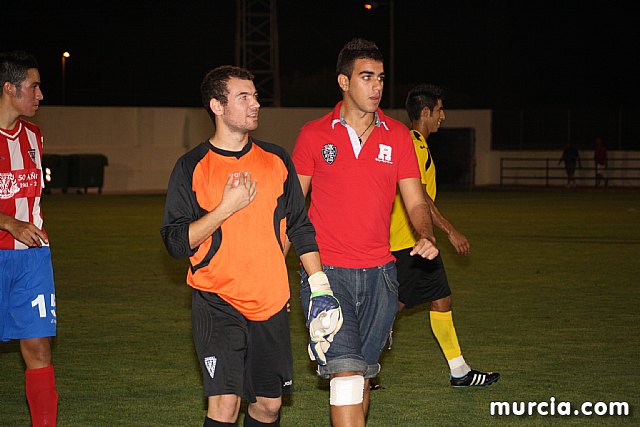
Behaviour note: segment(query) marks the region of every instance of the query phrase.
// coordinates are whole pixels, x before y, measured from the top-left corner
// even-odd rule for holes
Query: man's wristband
[[[309,276],[308,281],[311,289],[312,297],[322,295],[329,294],[333,294],[329,283],[328,278],[323,271],[319,271]]]

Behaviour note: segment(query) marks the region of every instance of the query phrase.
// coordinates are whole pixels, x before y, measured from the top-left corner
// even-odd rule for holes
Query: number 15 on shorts
[[[51,323],[56,323],[57,316],[56,313],[56,305],[55,294],[49,294],[49,306],[47,309],[47,299],[44,294],[39,294],[35,299],[31,301],[31,307],[37,308],[40,318],[44,318],[48,317],[49,312],[52,317]]]

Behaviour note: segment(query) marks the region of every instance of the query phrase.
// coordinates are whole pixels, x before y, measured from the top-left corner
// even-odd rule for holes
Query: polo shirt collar
[[[341,100],[334,108],[332,115],[331,127],[334,129],[336,124],[339,123],[346,127],[347,127],[347,123],[342,116],[340,109],[342,102]],[[378,127],[383,126],[385,130],[390,131],[386,123],[386,117],[383,112],[379,107],[375,113],[375,126]]]
[[[349,140],[351,145],[356,159],[358,159],[363,147],[360,142],[360,139],[354,129],[345,121],[340,112],[341,101],[336,106],[333,111],[331,124],[332,130],[335,130],[335,126],[338,122],[346,129],[349,137]],[[390,131],[385,122],[385,117],[381,109],[379,109],[374,113],[375,127],[382,127],[388,131]]]

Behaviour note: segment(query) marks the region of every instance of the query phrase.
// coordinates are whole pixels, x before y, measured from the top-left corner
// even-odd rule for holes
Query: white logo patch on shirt
[[[334,162],[337,156],[337,147],[333,144],[325,144],[322,149],[322,154],[326,162],[330,165]]]
[[[212,357],[208,357],[204,358],[204,363],[207,370],[209,374],[212,379],[214,378],[217,361],[217,358],[214,356],[210,356]]]
[[[389,164],[393,164],[392,157],[392,147],[387,145],[381,144],[379,144],[379,153],[376,159],[375,158],[376,161],[385,163]]]
[[[11,198],[20,191],[20,187],[18,185],[13,173],[9,172],[10,173],[0,173],[0,199],[7,199]]]

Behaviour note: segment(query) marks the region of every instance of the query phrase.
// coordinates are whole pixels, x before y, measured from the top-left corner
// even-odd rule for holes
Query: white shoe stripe
[[[470,385],[474,386],[476,385],[480,385],[484,383],[486,376],[487,375],[482,375],[474,374],[473,380],[472,380]]]

